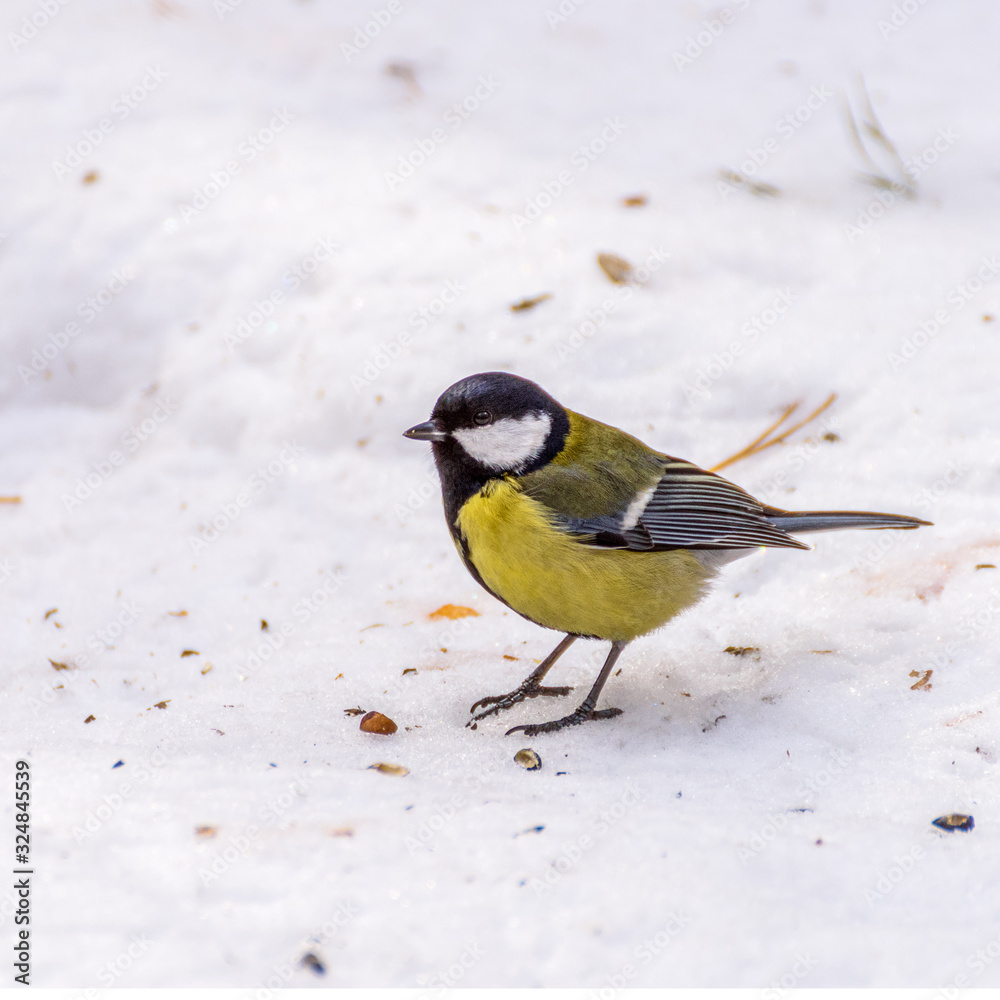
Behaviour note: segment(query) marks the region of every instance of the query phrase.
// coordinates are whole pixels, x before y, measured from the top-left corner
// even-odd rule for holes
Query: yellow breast
[[[702,598],[710,573],[690,553],[683,550],[652,552],[606,549],[580,544],[554,526],[547,507],[525,496],[512,480],[493,480],[463,505],[456,524],[467,546],[468,555],[486,585],[515,611],[540,624],[563,632],[625,642],[651,631]]]

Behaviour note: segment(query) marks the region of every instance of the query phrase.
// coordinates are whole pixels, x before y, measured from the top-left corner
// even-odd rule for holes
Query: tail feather
[[[816,511],[792,512],[766,506],[764,513],[770,523],[782,530],[793,534],[809,532],[849,529],[912,529],[933,523],[908,516],[873,512],[855,511]]]

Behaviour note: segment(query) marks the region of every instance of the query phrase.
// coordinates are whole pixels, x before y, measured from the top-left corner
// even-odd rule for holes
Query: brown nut
[[[361,718],[360,727],[361,731],[386,735],[390,735],[396,732],[398,728],[395,722],[379,712],[374,711],[370,711]]]

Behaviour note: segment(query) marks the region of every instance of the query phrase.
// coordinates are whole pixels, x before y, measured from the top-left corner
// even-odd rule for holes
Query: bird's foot
[[[565,696],[571,692],[573,687],[543,687],[529,677],[517,689],[504,695],[484,697],[471,706],[470,712],[474,712],[478,709],[489,705],[467,722],[466,727],[477,728],[476,724],[483,719],[505,710],[522,701],[541,696]]]
[[[556,732],[565,728],[583,723],[587,721],[612,718],[621,714],[623,710],[616,708],[598,710],[588,709],[582,706],[573,713],[561,719],[541,724],[515,726],[504,735],[510,735],[516,732],[523,732],[526,736],[531,737],[544,733]]]

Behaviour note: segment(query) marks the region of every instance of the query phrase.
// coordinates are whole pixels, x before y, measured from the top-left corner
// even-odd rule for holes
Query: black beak
[[[433,441],[431,442],[447,440],[448,433],[443,429],[439,420],[435,419],[430,420],[412,427],[404,432],[403,436],[411,439]]]

